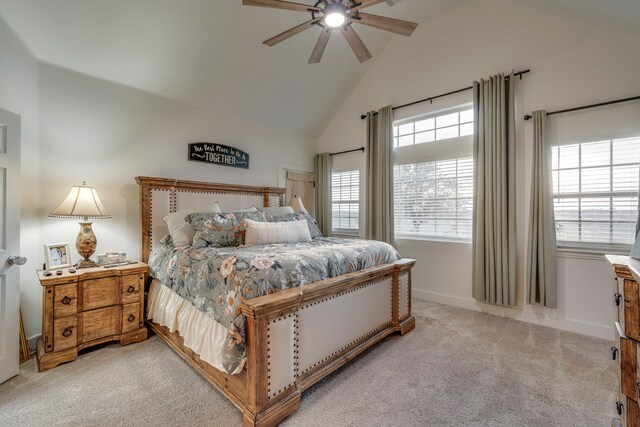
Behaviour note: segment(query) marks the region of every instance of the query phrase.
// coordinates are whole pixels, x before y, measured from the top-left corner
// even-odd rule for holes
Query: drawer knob
[[[133,322],[135,320],[135,316],[132,314],[130,314],[128,318],[129,323],[130,322]]]
[[[612,359],[612,360],[616,360],[617,352],[618,354],[618,349],[615,347],[611,347]]]
[[[622,296],[620,293],[616,293],[614,294],[615,302],[616,306],[620,306],[621,302]]]
[[[64,337],[68,337],[71,336],[72,332],[73,331],[69,328],[65,328],[62,334]]]
[[[135,291],[135,287],[133,286],[129,286],[127,290],[128,293],[134,293]]]
[[[71,301],[71,298],[67,296],[65,296],[61,301],[61,303],[65,305],[69,305]]]
[[[616,401],[616,409],[619,416],[623,415],[622,414],[622,411],[623,405],[620,401]]]

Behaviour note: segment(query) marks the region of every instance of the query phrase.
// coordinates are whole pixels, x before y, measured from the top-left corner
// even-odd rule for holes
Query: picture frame
[[[64,243],[44,244],[45,260],[45,269],[47,270],[67,268],[71,267],[71,253],[69,243]]]

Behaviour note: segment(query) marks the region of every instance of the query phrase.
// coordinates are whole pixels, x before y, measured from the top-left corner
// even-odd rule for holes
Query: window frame
[[[360,169],[332,171],[331,174],[331,184],[332,194],[331,205],[332,217],[331,215],[332,223],[332,235],[345,236],[353,237],[354,236],[359,236],[360,232],[361,196],[361,178]],[[357,174],[357,190],[358,200],[352,200],[354,199],[335,201],[333,199],[333,185],[334,175],[339,174],[348,174]],[[339,228],[334,226],[333,208],[334,204],[358,204],[357,228]],[[353,175],[349,178],[353,181]],[[349,187],[354,187],[353,183]],[[353,191],[350,192],[353,196]],[[351,218],[349,222],[351,223]]]
[[[553,187],[552,194],[554,209],[554,219],[556,227],[556,237],[558,252],[571,252],[601,254],[615,253],[628,254],[633,244],[605,242],[600,242],[565,240],[560,240],[557,231],[557,224],[565,222],[577,223],[579,227],[584,222],[606,222],[604,221],[582,220],[582,209],[581,204],[578,212],[579,220],[558,220],[555,208],[556,200],[561,198],[574,199],[580,203],[581,199],[598,198],[610,198],[610,206],[614,197],[637,197],[640,201],[640,187],[638,191],[620,190],[613,190],[613,167],[640,165],[640,162],[634,162],[615,164],[613,158],[613,141],[632,139],[640,139],[640,135],[636,136],[624,137],[597,138],[553,144],[550,149],[578,145],[578,155],[577,166],[565,168],[561,168],[559,163],[557,169],[551,163],[551,170],[559,175],[560,171],[577,170],[579,192],[560,192],[559,184],[556,194],[556,182],[552,182]],[[597,168],[608,168],[610,179],[609,183],[610,191],[582,191],[582,171]],[[582,144],[609,142],[609,162],[605,164],[582,166]],[[610,209],[608,223],[611,231],[613,211]],[[627,223],[629,221],[621,221]]]
[[[394,145],[395,160],[394,165],[394,188],[395,186],[395,166],[450,160],[460,160],[470,158],[473,163],[473,132],[472,134],[415,144],[415,136],[413,145],[399,146]],[[460,243],[471,244],[472,233],[467,237],[411,233],[401,232],[395,220],[394,231],[397,239]],[[395,121],[393,127],[400,126],[412,122],[417,122],[433,118],[436,122],[438,117],[469,110],[473,110],[473,103],[465,102],[449,108]],[[473,189],[473,165],[472,167],[471,185]],[[475,125],[473,121],[462,124],[472,123],[475,132]],[[454,126],[460,127],[461,123],[459,122]],[[434,132],[438,125],[434,124]],[[473,203],[473,193],[470,201]],[[394,205],[396,204],[395,195],[394,196]],[[455,180],[459,178],[456,173]]]

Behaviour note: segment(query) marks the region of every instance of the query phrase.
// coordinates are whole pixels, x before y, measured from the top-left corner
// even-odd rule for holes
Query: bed
[[[376,251],[368,258],[377,258],[375,265],[360,260],[346,263],[362,265],[344,271],[331,267],[334,276],[307,284],[304,278],[288,289],[290,279],[281,279],[283,286],[250,299],[244,299],[234,306],[241,323],[235,331],[242,329],[243,339],[237,341],[239,352],[233,358],[212,356],[216,351],[197,341],[207,334],[219,334],[209,317],[214,317],[218,323],[225,324],[225,313],[195,314],[191,309],[196,305],[181,288],[171,289],[156,279],[147,282],[148,326],[197,371],[229,399],[243,414],[243,426],[276,425],[299,407],[302,392],[370,347],[392,333],[406,334],[415,327],[415,320],[411,314],[411,270],[416,261],[409,259],[385,258]],[[148,263],[153,250],[156,261],[167,242],[164,238],[168,232],[161,219],[166,214],[185,208],[205,209],[218,201],[225,211],[253,205],[268,207],[283,205],[284,189],[211,183],[162,178],[136,177],[139,188],[141,220],[141,259]],[[252,254],[229,249],[219,256],[241,260],[248,256],[246,263],[265,258],[256,252],[276,254],[286,260],[285,253],[338,252],[341,245],[348,245],[344,252],[366,251],[365,241],[341,241],[330,238],[317,238],[310,244],[263,248],[255,247]],[[181,329],[180,324],[186,317],[172,316],[169,307],[181,307],[208,324],[207,328]],[[204,253],[185,248],[184,259],[199,259]],[[168,282],[168,276],[162,273],[162,262],[156,262],[155,275]],[[223,348],[229,343],[227,332],[234,329],[231,315],[223,331],[227,336]],[[258,260],[252,265],[268,268],[274,263],[263,265]],[[178,253],[170,248],[165,251],[166,256]],[[340,258],[334,265],[345,264]],[[251,274],[259,273],[256,267]]]

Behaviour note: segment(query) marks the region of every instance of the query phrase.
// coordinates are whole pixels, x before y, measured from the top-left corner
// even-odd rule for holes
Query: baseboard
[[[35,351],[36,347],[37,340],[41,337],[41,334],[38,334],[28,339],[29,346],[32,351],[32,353]]]
[[[612,340],[614,336],[613,327],[606,326],[580,321],[569,319],[555,319],[538,315],[535,313],[521,310],[482,304],[471,298],[465,298],[417,289],[412,289],[412,296],[418,299],[444,304],[480,312],[484,312],[503,317],[507,317],[526,322],[590,336],[608,340]]]

